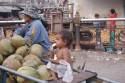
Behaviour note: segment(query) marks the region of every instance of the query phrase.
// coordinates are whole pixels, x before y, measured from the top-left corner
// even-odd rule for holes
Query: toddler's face
[[[65,44],[66,43],[62,40],[61,35],[57,34],[56,36],[56,40],[55,43],[56,41],[56,46],[59,47],[59,48],[64,46]]]

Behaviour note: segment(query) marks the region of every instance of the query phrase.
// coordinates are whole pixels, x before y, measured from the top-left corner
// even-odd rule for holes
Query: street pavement
[[[93,51],[83,50],[78,52],[72,51],[71,53],[74,58],[74,61],[73,68],[77,70],[79,69],[88,70],[94,72],[96,72],[97,73],[99,78],[109,81],[112,83],[125,83],[125,54],[121,54],[115,53],[113,54],[100,51]],[[83,67],[84,65],[85,63],[85,67]]]

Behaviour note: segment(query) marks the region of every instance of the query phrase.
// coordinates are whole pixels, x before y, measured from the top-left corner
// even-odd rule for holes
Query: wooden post
[[[69,13],[69,18],[70,18],[70,28],[69,30],[72,33],[72,36],[73,36],[73,3],[72,4],[68,4],[68,13]],[[73,43],[71,44],[70,49],[73,50]],[[74,40],[74,37],[73,37],[73,40]],[[73,41],[73,42],[75,42]]]
[[[68,5],[70,6],[69,9],[69,14],[71,19],[70,22],[70,31],[73,31],[73,4]]]
[[[50,31],[52,34],[54,26],[53,23],[54,25],[53,20],[53,15],[51,15],[51,29]]]
[[[62,30],[63,28],[63,18],[62,11],[58,10],[56,10],[52,12],[51,15],[51,32],[58,32]]]
[[[76,32],[75,37],[76,35],[76,40],[75,51],[80,51],[81,50],[80,43],[80,17],[79,12],[76,12],[75,18],[74,21],[76,30],[75,34]]]

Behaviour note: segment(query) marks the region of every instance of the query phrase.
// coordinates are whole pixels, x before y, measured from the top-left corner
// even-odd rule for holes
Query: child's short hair
[[[72,38],[73,40],[72,35],[69,31],[65,30],[62,30],[64,31],[61,31],[57,34],[60,34],[62,38],[63,41],[66,42],[66,46],[70,47],[71,43],[72,45]]]

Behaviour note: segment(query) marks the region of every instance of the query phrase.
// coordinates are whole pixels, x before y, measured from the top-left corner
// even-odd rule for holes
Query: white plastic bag
[[[71,67],[69,63],[63,60],[60,60],[60,64],[66,65],[67,67],[67,69],[62,79],[64,82],[71,83],[73,79],[73,75]]]
[[[47,64],[47,68],[48,68],[57,73],[58,75],[58,77],[62,77],[62,79],[64,82],[71,83],[73,79],[73,76],[71,67],[69,63],[64,60],[60,60],[59,63],[61,64],[54,64],[50,62]]]

